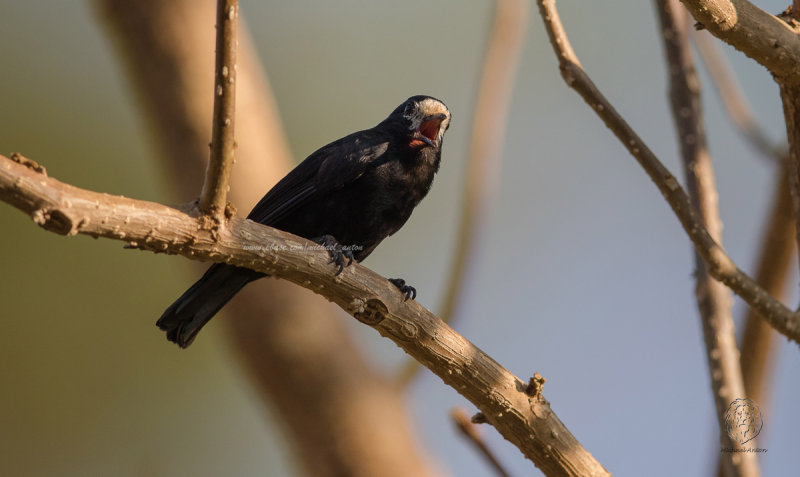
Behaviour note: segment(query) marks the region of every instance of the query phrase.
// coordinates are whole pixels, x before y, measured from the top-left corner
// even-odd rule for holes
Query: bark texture
[[[711,158],[707,146],[701,106],[700,85],[689,45],[687,15],[678,0],[656,0],[669,73],[669,96],[690,199],[700,218],[714,241],[722,247],[722,222],[719,214],[718,197]],[[727,431],[726,410],[735,399],[746,397],[735,334],[730,289],[712,277],[701,255],[696,252],[696,297],[702,324],[713,399],[715,404],[721,448],[743,449],[742,445],[730,438]],[[723,453],[720,458],[728,476],[753,477],[760,475],[755,453]]]

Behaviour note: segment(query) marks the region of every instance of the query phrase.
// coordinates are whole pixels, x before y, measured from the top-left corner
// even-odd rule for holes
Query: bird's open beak
[[[447,117],[444,113],[427,116],[421,121],[418,131],[415,132],[414,139],[430,146],[434,146],[434,141],[439,132],[441,122]]]
[[[421,142],[428,146],[434,146],[433,141],[423,134],[416,132],[413,137],[411,145],[414,146],[418,145],[422,146]]]
[[[440,113],[434,115],[428,116],[424,118],[423,119],[422,123],[426,123],[426,122],[434,120],[438,120],[440,121],[446,118],[446,116],[444,113]]]

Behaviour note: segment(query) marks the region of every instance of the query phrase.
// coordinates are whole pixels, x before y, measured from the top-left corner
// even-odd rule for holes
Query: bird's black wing
[[[266,225],[273,225],[315,197],[319,197],[353,182],[360,177],[370,168],[380,163],[388,147],[388,141],[383,134],[372,130],[365,130],[347,136],[325,146],[311,154],[273,187],[256,205],[246,218]]]

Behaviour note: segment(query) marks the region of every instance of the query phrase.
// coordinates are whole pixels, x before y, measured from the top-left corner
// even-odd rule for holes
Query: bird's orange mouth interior
[[[440,126],[442,119],[437,118],[422,122],[419,128],[419,133],[427,138],[432,141],[435,141],[436,137],[438,134]]]

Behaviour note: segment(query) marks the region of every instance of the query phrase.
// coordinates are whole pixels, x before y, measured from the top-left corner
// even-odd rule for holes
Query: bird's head
[[[397,124],[401,124],[407,135],[408,146],[414,149],[420,149],[428,147],[440,147],[444,133],[449,126],[451,116],[447,106],[442,102],[432,97],[419,95],[408,99],[394,110],[387,120]]]

